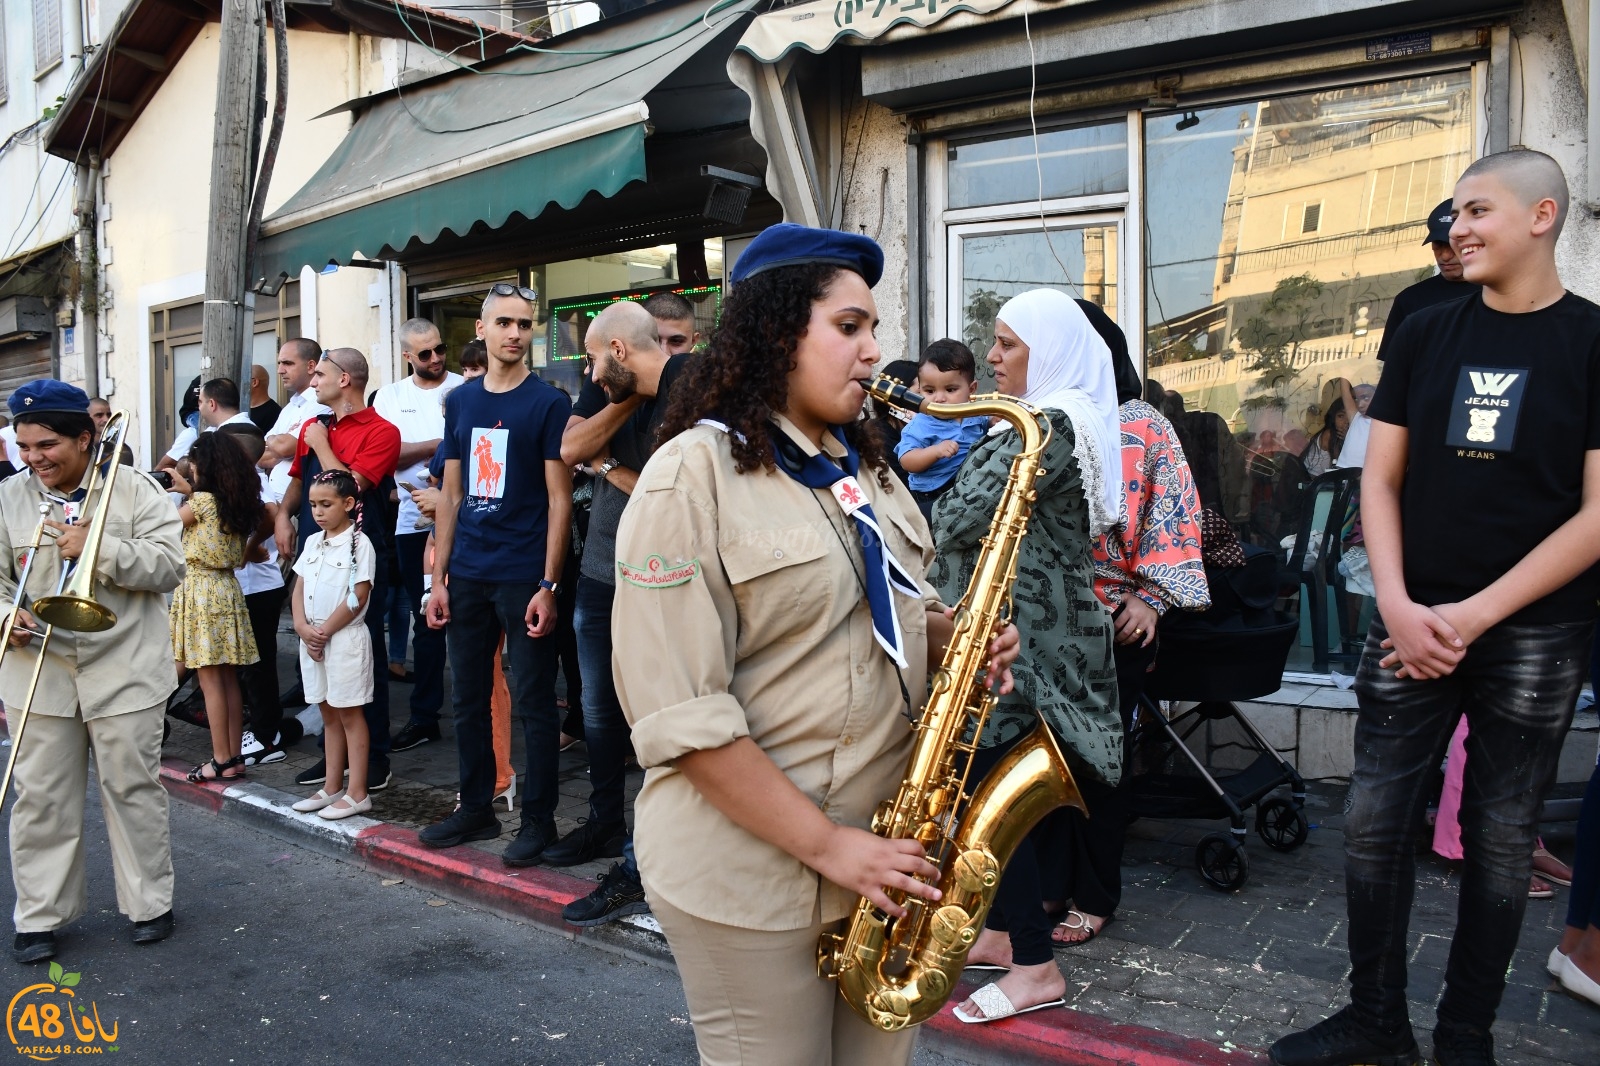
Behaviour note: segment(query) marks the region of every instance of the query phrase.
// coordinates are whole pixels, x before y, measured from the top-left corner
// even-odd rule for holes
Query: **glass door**
[[[1121,260],[1123,211],[1048,216],[1042,221],[1037,217],[951,225],[947,227],[948,305],[946,318],[947,334],[964,342],[978,360],[980,389],[990,389],[993,383],[984,358],[993,342],[993,325],[999,308],[1011,297],[1034,287],[1055,287],[1098,305],[1120,324]]]

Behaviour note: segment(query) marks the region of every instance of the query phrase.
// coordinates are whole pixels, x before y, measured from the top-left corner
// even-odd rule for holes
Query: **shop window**
[[[476,325],[484,297],[496,281],[525,285],[537,292],[535,333],[528,348],[528,364],[540,377],[576,395],[583,385],[583,337],[588,321],[599,308],[617,298],[642,298],[662,289],[682,292],[695,309],[696,325],[703,339],[708,338],[718,316],[725,250],[721,237],[621,250],[579,259],[532,265],[520,270],[453,279],[416,292],[414,301],[418,314],[436,324],[447,347],[449,368],[458,371],[460,348],[476,336]]]
[[[1224,514],[1246,541],[1284,553],[1317,505],[1307,487],[1316,473],[1335,463],[1349,415],[1344,396],[1363,409],[1380,370],[1376,354],[1394,294],[1434,272],[1424,240],[1426,214],[1451,188],[1474,155],[1472,73],[1458,71],[1232,104],[1190,113],[1198,122],[1168,113],[1147,115],[1144,123],[1145,351],[1149,377],[1165,390],[1166,409],[1186,438],[1204,503]],[[1365,614],[1359,597],[1329,596],[1331,659],[1352,651]],[[1290,667],[1327,661],[1304,639]],[[1361,547],[1349,524],[1337,544],[1318,545],[1319,553]],[[1370,591],[1359,572],[1340,593]]]
[[[1037,155],[1031,130],[986,139],[951,143],[947,151],[948,206],[953,209],[1124,192],[1129,188],[1126,120],[1109,123],[1043,130],[1038,133]]]
[[[62,57],[63,37],[61,18],[62,0],[33,0],[33,16],[35,75],[41,75],[59,63]]]
[[[960,322],[958,337],[978,358],[980,382],[984,388],[992,387],[992,372],[983,358],[993,343],[994,325],[999,308],[1011,297],[1039,286],[1059,288],[1095,303],[1114,319],[1119,316],[1120,216],[1104,214],[1052,216],[1044,225],[1036,218],[950,226],[948,231],[952,289],[957,300],[952,321]]]

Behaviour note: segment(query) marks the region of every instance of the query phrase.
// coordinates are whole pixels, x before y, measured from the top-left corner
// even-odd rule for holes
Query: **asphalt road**
[[[393,1064],[536,1064],[601,1066],[695,1063],[694,1042],[675,972],[570,942],[542,930],[459,904],[300,847],[174,801],[172,820],[178,887],[176,934],[164,943],[136,948],[115,902],[107,844],[97,796],[91,796],[88,833],[89,911],[64,932],[58,959],[65,971],[81,973],[73,1003],[96,1008],[104,1031],[116,1026],[116,1050],[100,1057],[110,1063]],[[46,965],[23,966],[4,958],[4,1003],[31,984],[50,979]],[[10,1012],[14,1036],[30,1047],[57,1045],[16,1029],[32,1000],[48,1012],[38,994],[17,1000]],[[955,1060],[924,1050],[917,1066],[958,1066]],[[7,913],[15,897],[8,877],[2,890]],[[109,1045],[93,1033],[92,1048]]]

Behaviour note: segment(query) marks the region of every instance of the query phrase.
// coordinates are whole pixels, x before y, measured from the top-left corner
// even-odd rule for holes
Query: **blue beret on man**
[[[53,413],[67,413],[88,414],[89,398],[83,390],[71,384],[54,379],[39,379],[21,386],[13,392],[8,401],[8,406],[13,418],[34,414]]]
[[[791,223],[781,223],[767,228],[754,238],[737,260],[730,277],[731,283],[736,284],[754,275],[776,268],[817,263],[831,264],[847,268],[861,275],[870,287],[876,285],[883,273],[884,255],[878,243],[863,235],[837,230],[808,227]]]

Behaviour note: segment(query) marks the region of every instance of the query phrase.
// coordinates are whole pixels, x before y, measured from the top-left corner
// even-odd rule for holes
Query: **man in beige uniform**
[[[172,932],[173,875],[166,794],[158,778],[163,711],[176,680],[164,594],[179,585],[185,568],[179,518],[163,490],[142,471],[122,469],[113,488],[97,565],[96,600],[116,614],[116,625],[100,634],[54,630],[24,736],[15,749],[15,798],[10,825],[12,872],[16,892],[14,956],[21,962],[45,961],[56,953],[56,932],[86,909],[84,818],[89,752],[93,751],[112,856],[119,909],[132,920],[134,943],[158,942]],[[27,383],[9,401],[27,471],[0,483],[0,517],[11,548],[0,561],[0,604],[9,616],[42,501],[51,503],[51,534],[29,573],[25,604],[53,592],[62,561],[79,558],[91,514],[78,512],[90,472],[95,436],[87,395],[71,385],[49,379]],[[37,659],[39,640],[18,629],[0,672],[0,693],[15,723]],[[77,525],[68,524],[64,502],[72,503]],[[26,610],[20,624],[38,628]]]

